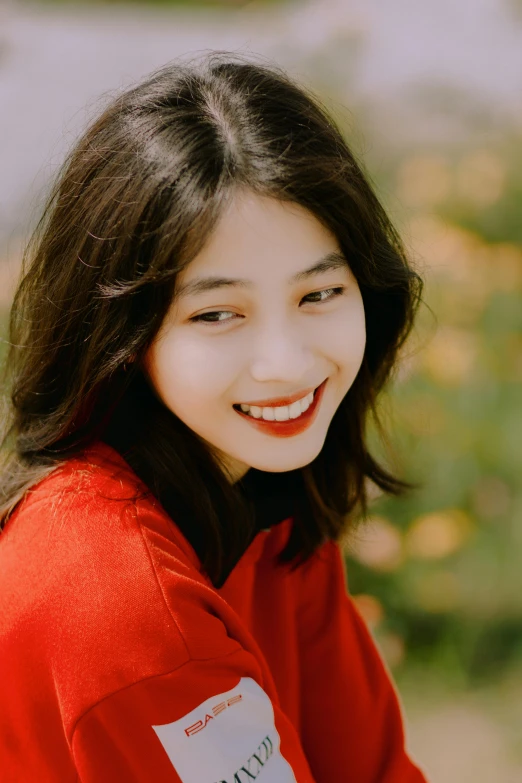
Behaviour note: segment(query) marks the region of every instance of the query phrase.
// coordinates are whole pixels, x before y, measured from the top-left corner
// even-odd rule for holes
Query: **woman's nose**
[[[267,330],[251,343],[250,349],[251,365],[251,376],[258,381],[277,381],[298,382],[307,377],[314,364],[314,356],[309,347],[301,336],[288,329],[278,328]]]

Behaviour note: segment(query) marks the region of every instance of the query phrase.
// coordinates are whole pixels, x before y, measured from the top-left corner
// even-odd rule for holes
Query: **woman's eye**
[[[231,311],[222,310],[218,311],[211,311],[198,315],[194,316],[189,319],[192,322],[200,322],[210,324],[214,324],[227,323],[233,320],[233,316],[242,317]],[[314,300],[307,302],[311,304],[321,304],[330,301],[339,296],[344,292],[345,288],[342,286],[313,292],[305,296],[302,301],[304,301],[312,297],[319,297]],[[227,315],[232,316],[232,318],[220,317]]]
[[[196,322],[211,323],[220,323],[231,320],[233,319],[228,318],[220,318],[220,316],[224,314],[237,315],[229,311],[213,311],[205,313],[190,318],[190,321]]]
[[[340,295],[345,291],[344,287],[336,287],[310,293],[303,298],[306,299],[309,297],[314,297],[324,295],[328,295],[321,299],[316,299],[313,303],[322,303],[333,299]]]

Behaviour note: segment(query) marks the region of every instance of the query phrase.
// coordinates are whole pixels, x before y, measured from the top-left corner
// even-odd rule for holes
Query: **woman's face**
[[[360,290],[334,236],[311,214],[300,206],[244,192],[236,196],[220,220],[208,243],[178,278],[175,297],[160,330],[146,357],[145,367],[154,388],[165,405],[212,448],[235,482],[251,467],[270,472],[290,471],[310,463],[320,452],[334,414],[355,379],[362,361],[366,340],[364,308]],[[309,408],[298,400],[310,397],[320,387]]]

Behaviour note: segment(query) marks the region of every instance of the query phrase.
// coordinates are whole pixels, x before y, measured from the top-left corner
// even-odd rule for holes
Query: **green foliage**
[[[492,679],[522,661],[522,225],[522,165],[514,142],[499,150],[471,150],[452,160],[442,154],[411,154],[398,161],[386,184],[394,183],[394,195],[410,210],[406,234],[411,240],[412,255],[423,263],[426,305],[419,314],[418,328],[386,401],[394,417],[389,423],[394,454],[400,455],[400,464],[393,466],[407,478],[423,485],[403,499],[376,498],[368,525],[360,528],[346,547],[350,589],[372,629],[385,657],[398,674],[412,667],[440,668],[466,685]]]
[[[522,244],[522,222],[520,218],[522,211],[522,158],[520,154],[521,137],[516,133],[512,138],[505,140],[494,149],[489,150],[489,157],[492,173],[497,166],[497,181],[495,185],[495,191],[499,188],[498,196],[482,207],[473,200],[456,193],[451,195],[441,207],[440,212],[470,230],[480,234],[486,240],[493,243],[509,241]],[[485,181],[481,186],[486,189],[489,184]],[[481,187],[478,181],[476,187]]]

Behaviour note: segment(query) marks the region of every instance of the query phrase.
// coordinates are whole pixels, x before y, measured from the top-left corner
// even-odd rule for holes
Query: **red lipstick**
[[[262,418],[257,419],[236,408],[233,409],[250,424],[261,432],[272,436],[284,438],[294,436],[303,432],[310,427],[316,417],[317,411],[322,398],[327,379],[317,388],[313,401],[307,410],[295,419],[290,419],[286,421],[267,421]],[[301,397],[295,397],[290,401],[293,402]],[[278,405],[292,404],[284,402]]]
[[[248,404],[249,406],[268,407],[268,406],[275,407],[279,407],[289,405],[298,400],[302,399],[315,390],[316,387],[310,387],[294,394],[286,396],[254,401],[242,401],[243,404]]]

